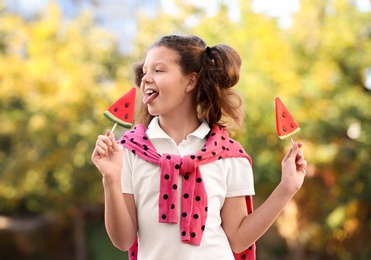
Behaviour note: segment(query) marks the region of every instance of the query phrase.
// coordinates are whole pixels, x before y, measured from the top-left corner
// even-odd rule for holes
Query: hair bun
[[[236,85],[239,80],[241,63],[241,59],[238,53],[231,47],[227,45],[223,44],[219,44],[209,49],[212,50],[211,51],[209,56],[213,63],[215,69],[213,77],[214,77],[217,84],[220,88],[230,88]]]

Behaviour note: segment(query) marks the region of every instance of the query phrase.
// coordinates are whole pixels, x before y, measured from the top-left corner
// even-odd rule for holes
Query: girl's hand
[[[304,158],[303,152],[299,149],[302,147],[302,143],[295,143],[292,147],[287,153],[283,159],[281,164],[282,166],[282,175],[281,184],[285,186],[290,192],[296,193],[301,187],[304,181],[305,174],[306,172],[307,162]]]
[[[117,143],[114,136],[109,129],[107,130],[105,135],[99,135],[96,142],[96,146],[91,157],[92,161],[96,166],[101,173],[102,173],[103,177],[107,177],[120,178],[122,163],[123,149]]]

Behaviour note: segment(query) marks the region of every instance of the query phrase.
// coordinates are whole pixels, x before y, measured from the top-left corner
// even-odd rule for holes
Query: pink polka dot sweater
[[[248,159],[251,164],[251,159],[246,153],[240,144],[229,137],[226,129],[214,125],[208,136],[203,149],[197,153],[181,157],[177,155],[169,154],[158,154],[146,135],[146,128],[140,124],[135,126],[134,130],[126,132],[125,134],[118,142],[138,156],[148,162],[160,166],[160,172],[159,214],[157,220],[161,223],[178,223],[178,178],[180,174],[183,178],[180,205],[182,210],[180,220],[180,235],[182,242],[195,245],[200,245],[206,222],[208,206],[208,199],[207,194],[199,167],[199,165],[210,163],[217,160],[233,157],[242,157]],[[234,254],[235,259],[255,259],[255,243],[245,251],[239,254]],[[129,252],[129,256],[131,260],[137,259],[138,241],[135,242]],[[246,196],[246,203],[249,215],[253,209],[252,196]]]

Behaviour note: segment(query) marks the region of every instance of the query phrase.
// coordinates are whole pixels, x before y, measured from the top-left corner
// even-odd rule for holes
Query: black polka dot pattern
[[[137,260],[138,250],[138,237],[137,237],[134,242],[130,249],[129,248],[128,255],[130,260]]]
[[[206,228],[206,222],[208,207],[208,198],[199,166],[207,163],[232,157],[240,157],[248,159],[251,164],[251,159],[246,153],[241,145],[229,137],[227,131],[223,128],[214,125],[207,137],[206,145],[197,154],[193,154],[182,157],[171,154],[165,154],[159,155],[156,151],[146,134],[146,128],[140,124],[135,126],[134,130],[127,132],[118,142],[139,157],[150,163],[160,166],[159,216],[157,220],[161,223],[177,223],[178,219],[178,206],[182,207],[182,212],[180,222],[181,238],[183,242],[196,245],[200,245],[203,233]],[[239,254],[235,254],[236,259],[254,259],[250,257],[255,253],[255,245],[253,244],[251,249]],[[252,202],[251,197],[247,197],[246,202],[247,202],[248,212],[252,212]],[[178,191],[178,179],[179,175],[183,175],[182,190]],[[136,244],[130,251],[130,259],[134,259],[131,255],[133,251],[133,257],[137,257]],[[182,197],[179,205],[177,200],[178,192],[182,193]]]

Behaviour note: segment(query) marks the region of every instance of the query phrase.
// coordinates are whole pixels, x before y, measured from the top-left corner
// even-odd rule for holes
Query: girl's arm
[[[116,142],[113,134],[108,129],[105,135],[101,135],[99,136],[94,150],[92,156],[92,160],[103,176],[102,180],[104,189],[105,213],[105,224],[107,232],[113,244],[121,250],[126,251],[131,247],[134,242],[137,232],[136,208],[135,205],[133,195],[129,194],[123,194],[121,188],[121,172],[123,151]]]
[[[242,252],[263,235],[274,222],[287,204],[303,184],[304,178],[303,168],[304,170],[307,164],[300,149],[302,145],[299,143],[293,146],[288,152],[282,161],[282,177],[280,183],[264,203],[251,214],[247,215],[246,204],[244,196],[227,198],[221,211],[222,223],[223,228],[229,240],[232,250],[237,253]]]

